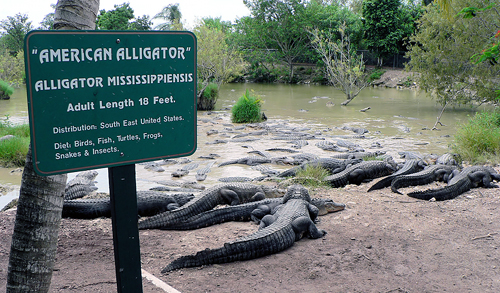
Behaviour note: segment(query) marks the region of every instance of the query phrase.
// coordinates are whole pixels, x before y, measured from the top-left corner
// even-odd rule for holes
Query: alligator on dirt
[[[426,164],[423,160],[413,159],[409,159],[411,160],[406,160],[404,164],[399,170],[392,174],[380,180],[371,186],[368,190],[368,192],[380,189],[391,186],[391,184],[392,180],[398,176],[403,175],[415,173],[421,171],[426,165]]]
[[[273,198],[280,197],[284,194],[283,190],[264,185],[259,185],[247,183],[227,183],[216,185],[203,191],[187,204],[176,210],[172,211],[167,211],[141,221],[138,224],[139,229],[155,229],[179,223],[195,215],[212,209],[218,205],[225,204],[235,205],[248,202],[261,200],[265,198]]]
[[[95,179],[99,172],[92,170],[88,170],[90,171],[85,171],[78,174],[71,180],[66,184],[65,190],[64,199],[70,200],[83,197],[98,189],[95,185]]]
[[[247,157],[241,158],[224,162],[220,163],[218,167],[224,166],[232,164],[245,164],[251,166],[259,165],[260,164],[271,163],[273,159],[269,158],[260,156],[249,156]]]
[[[338,173],[326,177],[322,180],[327,182],[330,186],[335,187],[343,187],[349,184],[353,184],[360,185],[363,181],[378,178],[392,174],[396,169],[393,162],[383,161],[364,161],[360,163],[353,165]]]
[[[397,189],[412,186],[423,185],[428,184],[435,181],[442,181],[447,182],[453,175],[453,171],[457,169],[457,166],[446,165],[442,165],[432,165],[428,167],[421,171],[415,173],[404,175],[400,175],[393,179],[391,183],[391,188],[392,192],[396,193],[401,194]]]
[[[171,226],[164,226],[160,229],[169,230],[188,230],[202,228],[230,221],[248,221],[252,220],[257,223],[266,215],[271,213],[272,210],[278,205],[283,203],[283,198],[267,198],[262,200],[243,204],[214,209],[196,215],[183,222],[175,224]],[[324,215],[346,209],[344,204],[336,203],[332,199],[316,198],[312,198],[310,203],[318,208],[319,212],[318,215]]]
[[[137,196],[138,216],[147,217],[166,211],[174,210],[186,204],[186,203],[194,198],[194,194],[188,194],[184,193],[178,194],[166,194],[162,192],[148,191],[138,191]],[[111,217],[110,197],[104,198],[85,199],[75,200],[64,200],[62,215],[63,217],[83,219],[92,219],[102,217]]]
[[[441,188],[422,191],[418,191],[409,193],[407,195],[414,198],[425,200],[429,200],[433,198],[437,201],[442,201],[452,199],[476,187],[481,186],[488,188],[499,187],[491,182],[493,180],[500,181],[500,176],[493,168],[485,166],[471,166],[467,167],[449,181],[447,186]]]
[[[301,164],[301,165],[294,167],[284,171],[277,175],[277,177],[289,177],[296,176],[296,173],[301,170],[305,170],[308,166],[315,167],[320,167],[328,170],[329,174],[334,174],[338,173],[342,171],[347,167],[356,164],[360,163],[363,159],[356,159],[342,160],[330,158],[321,158],[313,160]]]
[[[252,259],[268,255],[282,251],[292,246],[294,242],[300,240],[305,234],[314,239],[323,237],[326,233],[326,231],[318,229],[314,223],[318,214],[318,210],[312,203],[307,189],[300,185],[294,185],[289,188],[283,199],[283,204],[276,207],[272,214],[263,216],[258,231],[250,235],[225,243],[223,247],[215,249],[207,249],[199,252],[194,255],[184,256],[177,259],[172,262],[163,269],[160,273],[165,273],[182,268],[195,267],[212,264],[223,263]]]

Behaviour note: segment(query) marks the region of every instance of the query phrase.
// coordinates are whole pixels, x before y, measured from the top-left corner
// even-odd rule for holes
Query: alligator
[[[347,167],[361,162],[361,159],[357,159],[341,160],[330,158],[318,158],[320,159],[313,160],[303,163],[300,165],[289,169],[284,171],[277,175],[277,177],[289,177],[296,176],[296,173],[301,170],[305,170],[308,166],[317,167],[321,167],[328,170],[329,174],[334,174],[338,173],[342,171]]]
[[[457,166],[445,165],[431,165],[423,170],[412,174],[400,175],[393,179],[391,183],[391,191],[395,193],[401,194],[397,189],[412,186],[423,185],[428,184],[435,181],[443,181],[447,182],[453,175],[453,171],[457,169]]]
[[[473,188],[480,186],[487,188],[499,187],[491,182],[493,180],[500,181],[500,176],[493,168],[485,166],[471,166],[463,169],[460,173],[449,180],[448,185],[444,187],[436,189],[431,189],[423,191],[419,191],[408,193],[407,195],[414,198],[425,200],[429,200],[433,198],[437,201],[442,201],[452,199]]]
[[[210,169],[213,165],[215,162],[213,161],[211,162],[209,162],[205,167],[201,168],[196,171],[197,173],[195,176],[195,177],[197,181],[202,181],[206,179],[207,175],[210,171]]]
[[[285,148],[268,148],[270,149],[266,149],[266,151],[277,151],[282,152],[295,153],[299,152],[299,151],[291,149]]]
[[[67,183],[65,188],[64,199],[70,200],[83,197],[89,194],[98,189],[95,185],[95,179],[99,173],[93,170],[84,171],[79,173],[71,180]]]
[[[99,188],[93,185],[80,184],[76,184],[66,189],[64,195],[64,199],[67,200],[71,200],[84,197],[97,190]]]
[[[176,223],[171,226],[163,226],[159,229],[170,230],[189,230],[202,228],[230,221],[248,221],[252,220],[257,223],[266,215],[271,213],[272,210],[278,205],[283,203],[283,198],[267,198],[262,200],[238,205],[219,208],[204,212],[189,218],[185,221],[180,223]],[[316,198],[312,198],[310,203],[318,208],[319,212],[318,215],[324,215],[346,209],[344,204],[336,203],[332,199]]]
[[[393,162],[387,161],[364,161],[360,163],[353,165],[338,173],[326,177],[322,180],[327,182],[330,186],[335,187],[343,187],[349,184],[354,184],[359,185],[365,180],[373,179],[389,175],[393,173],[396,169]]]
[[[236,176],[232,177],[223,177],[218,179],[218,181],[223,182],[247,182],[252,181],[252,178],[248,177],[239,176]]]
[[[321,141],[315,144],[317,147],[326,151],[332,151],[343,152],[347,152],[350,150],[346,148],[342,148],[332,142],[328,141]]]
[[[147,217],[166,211],[174,210],[184,205],[195,197],[193,194],[188,194],[184,193],[178,194],[166,194],[162,192],[146,191],[138,191],[137,196],[138,216]],[[85,199],[75,200],[64,200],[62,215],[63,217],[83,219],[91,219],[101,217],[111,217],[110,197],[104,198]]]
[[[177,170],[173,172],[172,172],[171,176],[176,177],[180,177],[184,176],[188,174],[190,170],[192,170],[198,167],[199,165],[199,163],[193,162],[194,163],[190,163]]]
[[[218,167],[224,166],[232,164],[245,164],[251,166],[259,165],[260,164],[271,163],[272,159],[264,157],[258,156],[249,156],[247,157],[241,158],[224,162],[220,163]]]
[[[446,153],[437,158],[436,163],[436,164],[451,165],[458,166],[458,162],[454,159],[459,155],[454,154]]]
[[[331,158],[340,159],[360,159],[369,158],[386,159],[386,157],[380,157],[386,154],[385,153],[384,151],[376,151],[374,152],[361,152],[347,153],[337,154],[330,156]],[[387,157],[388,160],[392,159],[392,157]]]
[[[199,194],[190,202],[177,210],[164,212],[144,220],[138,223],[139,229],[153,229],[181,222],[195,215],[213,208],[220,204],[227,204],[234,205],[242,203],[260,200],[266,198],[273,198],[282,196],[284,192],[283,190],[263,185],[258,185],[247,183],[226,183],[224,184],[219,184],[205,190]]]
[[[245,260],[257,258],[279,252],[293,246],[294,242],[300,240],[305,234],[314,239],[323,237],[327,232],[317,228],[314,222],[318,214],[318,208],[311,204],[310,196],[306,188],[300,185],[294,185],[289,188],[283,199],[283,203],[275,208],[272,214],[265,215],[261,220],[258,231],[250,235],[225,243],[223,247],[200,251],[194,255],[183,256],[175,260],[166,266],[160,273],[165,273],[182,268],[193,267],[197,267],[205,265]]]
[[[415,173],[421,171],[426,165],[426,164],[423,160],[413,159],[409,159],[411,160],[406,160],[403,166],[399,170],[392,174],[380,180],[371,186],[368,190],[368,192],[380,189],[391,186],[391,184],[392,180],[398,176],[403,175]]]

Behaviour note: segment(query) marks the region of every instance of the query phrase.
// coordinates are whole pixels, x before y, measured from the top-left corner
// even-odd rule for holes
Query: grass
[[[232,119],[231,117],[233,123],[250,123],[259,122],[262,120],[261,109],[261,100],[254,96],[249,93],[251,92],[247,89],[245,94],[241,97],[238,100],[235,104],[232,109]]]
[[[373,80],[380,79],[382,75],[386,72],[386,70],[380,69],[374,69],[370,74],[368,78],[368,82],[371,83]]]
[[[500,163],[500,112],[496,111],[494,112],[485,112],[477,113],[474,117],[470,118],[467,122],[459,126],[455,135],[453,143],[451,147],[454,152],[458,154],[463,161],[467,161],[472,164],[491,163],[495,164]]]
[[[324,168],[317,166],[312,166],[308,165],[305,169],[298,171],[295,177],[295,182],[303,185],[307,187],[315,188],[322,187],[327,187],[330,185],[322,179],[331,174]]]
[[[0,165],[4,167],[23,167],[25,164],[26,155],[28,151],[30,140],[30,134],[29,125],[26,124],[22,125],[13,125],[9,122],[7,117],[6,121],[0,122],[0,137],[8,135],[13,135],[13,138],[0,141]]]
[[[4,92],[6,94],[4,95],[11,96],[14,92],[14,88],[11,86],[6,82],[2,80],[0,80],[0,92]]]

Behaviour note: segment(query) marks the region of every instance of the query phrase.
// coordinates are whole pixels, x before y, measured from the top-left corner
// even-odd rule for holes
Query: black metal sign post
[[[119,293],[143,293],[142,283],[139,235],[137,223],[137,200],[136,187],[135,164],[108,168],[109,183],[113,238],[115,262],[117,285]]]

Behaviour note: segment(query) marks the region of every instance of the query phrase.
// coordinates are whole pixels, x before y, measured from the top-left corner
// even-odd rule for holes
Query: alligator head
[[[326,215],[326,214],[335,212],[340,211],[345,209],[345,204],[337,203],[330,199],[320,199],[320,203],[318,203],[318,199],[316,199],[314,203],[314,205],[318,207],[319,211],[318,215]]]
[[[275,198],[282,197],[286,192],[286,190],[277,188],[265,185],[263,185],[262,188],[265,194],[266,198]]]

